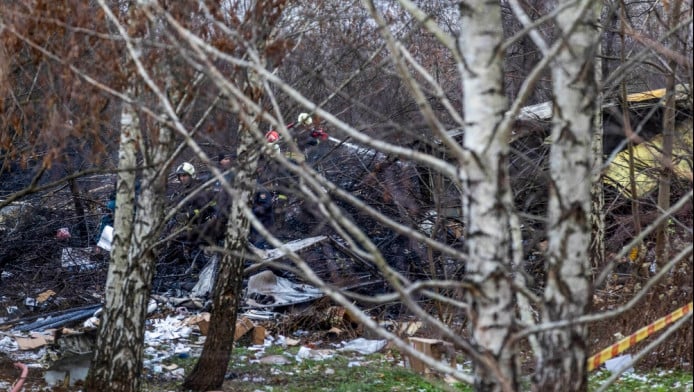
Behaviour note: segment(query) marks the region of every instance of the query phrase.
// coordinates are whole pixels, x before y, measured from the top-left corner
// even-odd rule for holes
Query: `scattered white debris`
[[[333,358],[335,355],[335,351],[328,349],[312,349],[303,345],[299,350],[295,357],[298,362],[301,362],[305,359],[309,359],[318,361]]]
[[[106,251],[110,252],[112,248],[113,232],[113,227],[107,224],[103,229],[98,242],[96,246]]]
[[[364,355],[372,354],[377,352],[384,348],[387,342],[386,340],[370,340],[362,338],[358,338],[346,343],[343,341],[343,347],[338,349],[338,351],[352,351],[357,352]]]
[[[153,326],[154,330],[150,331],[145,331],[145,341],[170,340],[188,338],[191,334],[192,328],[181,321],[183,317],[179,316],[168,316],[164,319],[154,319]]]
[[[92,253],[92,248],[78,248],[66,247],[62,249],[61,258],[61,267],[72,269],[79,271],[85,271],[94,269],[97,267],[97,263],[91,259]]]
[[[257,307],[266,307],[283,306],[301,303],[317,299],[324,296],[323,292],[318,288],[305,284],[296,283],[282,277],[276,276],[272,271],[268,270],[249,277],[248,282],[246,296],[246,301],[250,306]]]
[[[3,336],[0,340],[0,352],[13,352],[19,350],[19,347],[16,341],[12,338],[8,336]]]
[[[605,364],[606,369],[612,372],[617,372],[623,367],[633,362],[631,354],[628,354],[615,357],[606,361]],[[624,371],[624,374],[633,373],[635,368],[631,367]]]

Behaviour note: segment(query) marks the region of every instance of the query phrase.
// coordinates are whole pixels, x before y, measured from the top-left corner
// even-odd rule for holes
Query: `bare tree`
[[[464,215],[466,220],[467,255],[466,264],[467,279],[477,287],[467,298],[473,340],[482,355],[493,360],[498,368],[494,369],[483,368],[479,363],[475,375],[475,389],[481,391],[508,391],[518,389],[515,350],[505,345],[514,327],[515,319],[513,308],[514,299],[512,285],[508,275],[517,248],[512,245],[511,233],[514,229],[509,215],[515,213],[507,208],[512,204],[508,172],[508,158],[509,150],[507,129],[500,127],[507,106],[503,88],[502,65],[501,51],[489,50],[502,44],[502,30],[488,27],[501,25],[501,14],[498,5],[491,3],[478,3],[461,9],[461,35],[467,38],[459,41],[462,60],[461,68],[463,81],[465,132],[463,145],[470,155],[469,161],[458,163],[466,167],[465,175],[462,179]]]
[[[232,201],[228,206],[224,250],[215,280],[213,296],[213,305],[208,338],[205,342],[200,359],[183,384],[186,388],[202,391],[221,388],[232,351],[238,309],[241,304],[245,262],[248,252],[249,215],[247,206],[252,204],[256,180],[255,175],[263,146],[258,118],[262,111],[263,89],[262,80],[251,67],[240,72],[232,85],[211,65],[208,69],[210,77],[230,98],[233,107],[241,119],[241,126],[237,154],[240,158],[233,184],[224,184],[224,192],[228,192]],[[267,65],[267,50],[272,44],[274,26],[281,17],[283,8],[281,3],[253,2],[248,9],[243,10],[244,16],[240,22],[234,22],[229,26],[220,27],[221,33],[233,42],[240,37],[255,37],[249,40],[237,42],[239,47],[244,49],[238,53],[239,61],[251,61],[264,69]],[[208,48],[192,42],[197,48],[197,53],[201,60],[210,64]],[[179,26],[179,33],[185,35],[186,31]]]
[[[106,300],[99,330],[99,335],[94,355],[94,362],[87,380],[87,388],[94,390],[135,391],[140,389],[140,376],[144,351],[143,340],[147,307],[156,258],[153,249],[158,241],[159,228],[163,227],[168,161],[174,149],[173,131],[167,126],[162,124],[154,127],[155,131],[150,135],[144,133],[133,104],[125,103],[121,116],[121,138],[119,156],[119,173],[117,185],[114,244],[106,286]],[[156,93],[160,93],[148,72],[142,69],[141,50],[126,30],[141,22],[136,18],[136,9],[131,9],[125,21],[119,20],[106,3],[100,2],[102,9],[125,42],[129,56],[140,72],[133,72],[125,97],[134,100],[137,91],[146,85]],[[144,165],[138,168],[138,149],[141,153]],[[136,184],[139,180],[141,187],[140,195],[136,195]],[[138,83],[140,77],[144,78],[144,83]]]
[[[673,163],[673,148],[676,111],[676,101],[677,71],[678,61],[671,57],[667,63],[668,72],[666,78],[666,94],[665,109],[663,117],[663,134],[662,171],[659,178],[658,197],[658,207],[665,212],[671,206],[671,183],[673,179],[672,171]],[[658,227],[656,235],[656,247],[655,251],[658,265],[664,265],[668,257],[669,250],[668,229],[667,222]],[[667,22],[668,29],[674,29],[683,18],[682,9],[682,1],[677,0],[665,7]],[[679,34],[672,37],[669,41],[671,42],[670,49],[674,52],[679,52],[680,41]]]
[[[203,355],[184,385],[200,391],[221,386],[233,345],[233,327],[241,301],[244,261],[254,259],[245,240],[250,224],[278,249],[283,247],[285,238],[259,224],[248,205],[258,173],[259,160],[278,170],[262,176],[292,178],[282,184],[300,204],[297,223],[289,232],[298,237],[314,231],[330,235],[341,250],[383,280],[383,292],[348,290],[314,267],[317,254],[326,265],[334,261],[336,249],[304,256],[286,250],[285,262],[273,264],[318,287],[375,334],[390,341],[406,355],[421,356],[405,339],[379,326],[364,304],[386,311],[406,312],[423,320],[435,335],[450,341],[474,363],[473,374],[425,356],[425,364],[483,391],[508,391],[521,389],[521,351],[527,338],[537,370],[532,379],[534,390],[585,390],[588,323],[615,317],[629,310],[692,251],[686,247],[636,293],[635,300],[614,311],[592,312],[593,268],[597,269],[595,284],[603,284],[610,271],[609,261],[620,259],[634,242],[644,240],[664,218],[647,223],[639,236],[619,244],[613,257],[591,263],[591,187],[599,186],[595,153],[601,142],[590,139],[599,114],[599,90],[594,77],[599,31],[595,28],[599,4],[589,1],[533,4],[519,1],[453,4],[438,1],[278,2],[139,2],[122,9],[102,1],[98,13],[114,31],[82,24],[91,41],[115,48],[116,60],[97,57],[108,65],[103,73],[75,66],[82,57],[44,49],[47,41],[33,39],[11,19],[0,19],[6,50],[16,59],[33,49],[66,67],[67,73],[117,103],[120,135],[116,238],[96,359],[89,379],[89,387],[127,391],[139,388],[146,301],[159,251],[171,237],[162,238],[162,228],[174,212],[163,205],[170,164],[184,157],[207,167],[232,200],[223,245],[207,249],[222,256],[214,292],[212,322]],[[295,141],[297,130],[286,126],[300,112],[307,112],[329,134],[303,163],[288,158],[284,153],[307,153],[309,147]],[[613,85],[648,67],[640,51],[603,67],[606,99]],[[228,183],[208,158],[218,147],[215,137],[233,141],[239,158],[235,183]],[[519,164],[538,179],[537,206],[526,199],[518,214],[519,199],[508,168]],[[517,121],[525,106],[549,95],[551,85],[551,113],[529,121]],[[268,128],[276,129],[284,143],[279,153],[264,143],[263,134]],[[32,138],[14,129],[0,134],[3,147],[16,139],[28,147]],[[537,133],[534,155],[510,145],[531,133]],[[672,214],[692,199],[689,190],[664,213]],[[510,64],[507,53],[521,55],[530,49],[534,54],[521,64]],[[3,124],[15,124],[23,105],[15,106]],[[533,245],[546,238],[549,250],[544,254]],[[550,148],[543,126],[552,118]],[[62,124],[58,104],[49,120]],[[531,256],[539,258],[534,270],[528,270]],[[631,19],[645,6],[633,5]],[[31,87],[31,77],[16,84]],[[647,55],[668,53],[660,47]],[[450,227],[465,228],[457,236]],[[637,47],[636,33],[628,44]],[[599,202],[592,215],[600,215]]]
[[[550,187],[549,221],[548,270],[545,292],[544,320],[548,322],[574,319],[586,313],[591,301],[591,270],[589,250],[591,231],[591,183],[593,166],[591,140],[595,114],[601,108],[595,107],[597,95],[594,58],[598,40],[598,31],[594,28],[599,11],[593,2],[567,3],[557,17],[557,23],[562,32],[563,46],[553,64],[552,71],[554,90],[554,104],[550,173],[552,180]],[[537,389],[542,391],[559,390],[581,391],[586,389],[587,377],[585,366],[588,355],[585,351],[587,332],[584,325],[576,325],[548,331],[541,335],[542,359],[539,366]]]

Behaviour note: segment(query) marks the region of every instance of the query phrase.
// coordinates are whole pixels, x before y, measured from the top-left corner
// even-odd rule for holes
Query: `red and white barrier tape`
[[[587,370],[592,371],[606,361],[610,359],[649,336],[682,317],[693,310],[693,302],[690,303],[659,319],[645,327],[638,330],[638,331],[603,350],[588,359]]]

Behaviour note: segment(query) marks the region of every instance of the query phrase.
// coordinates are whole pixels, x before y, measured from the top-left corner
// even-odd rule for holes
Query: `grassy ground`
[[[473,391],[470,386],[450,383],[434,375],[421,376],[402,366],[402,360],[397,352],[391,351],[364,356],[339,353],[332,358],[323,360],[305,360],[298,362],[295,357],[299,348],[271,347],[264,352],[263,358],[274,359],[273,363],[259,363],[255,358],[255,353],[243,347],[239,347],[232,355],[228,375],[222,390],[243,392],[270,391],[304,392],[313,391],[359,392],[382,392],[405,391],[427,392],[448,391]],[[639,392],[692,391],[693,378],[691,373],[670,371],[643,373],[624,374],[606,391],[613,392]],[[163,381],[148,377],[143,390],[149,392],[179,390],[180,382]],[[609,371],[599,370],[590,374],[589,391],[597,390],[610,375]],[[195,358],[173,358],[166,363],[182,367],[188,371],[194,364]],[[276,362],[287,362],[280,365]]]

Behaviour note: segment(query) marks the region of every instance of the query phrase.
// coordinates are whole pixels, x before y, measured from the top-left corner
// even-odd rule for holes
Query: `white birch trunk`
[[[136,158],[137,140],[140,136],[138,118],[131,105],[124,104],[121,116],[121,125],[116,202],[116,208],[114,216],[114,237],[105,291],[105,300],[94,359],[87,382],[88,387],[95,390],[110,386],[117,390],[136,390],[137,363],[140,356],[137,351],[137,345],[133,346],[127,343],[136,338],[137,333],[131,327],[140,323],[138,319],[139,313],[131,314],[133,308],[121,306],[126,301],[124,297],[130,283],[131,267],[131,250],[134,228],[133,216],[135,208],[134,201],[137,163]]]
[[[155,248],[164,224],[169,159],[174,151],[173,131],[167,127],[155,123],[150,134],[143,134],[135,105],[123,103],[121,118],[119,168],[114,226],[114,241],[105,290],[105,300],[94,359],[86,384],[86,390],[104,390],[122,392],[135,392],[140,390],[144,350],[144,336],[147,306],[150,294],[156,259]],[[151,89],[154,84],[146,72],[130,75],[127,96],[138,97],[139,76],[143,76]],[[129,53],[138,62],[139,48],[129,47]],[[118,28],[121,36],[128,37],[121,24]],[[160,75],[171,75],[167,70],[160,70]],[[140,191],[136,192],[137,180],[140,184]],[[108,9],[102,1],[101,6]]]
[[[571,2],[557,15],[557,25],[562,31],[564,45],[553,64],[552,72],[555,103],[554,107],[550,169],[551,182],[550,187],[547,260],[548,266],[543,321],[548,322],[573,319],[585,314],[591,298],[591,270],[590,266],[592,154],[591,142],[597,93],[594,75],[594,58],[598,36],[596,26],[596,6],[586,6],[586,11],[582,12],[581,7],[585,4]],[[587,329],[583,324],[543,332],[540,338],[543,351],[542,359],[537,367],[537,391],[585,391],[587,378],[585,370]]]
[[[605,265],[605,215],[604,208],[605,204],[602,175],[604,134],[602,114],[603,93],[598,91],[596,97],[595,113],[593,119],[594,123],[593,136],[591,147],[593,155],[591,197],[592,202],[591,207],[591,223],[592,227],[591,232],[592,237],[590,251],[593,274]],[[602,80],[602,61],[601,59],[602,51],[599,43],[596,48],[595,65],[594,64],[596,85],[600,85]]]
[[[505,206],[512,205],[507,166],[509,152],[508,135],[498,132],[498,127],[502,120],[507,104],[503,91],[502,53],[497,50],[503,39],[502,33],[500,7],[496,2],[467,2],[462,6],[461,35],[459,46],[463,59],[461,70],[463,81],[465,126],[464,147],[471,154],[462,179],[464,186],[463,204],[466,223],[466,244],[469,257],[466,266],[466,277],[479,288],[479,293],[469,295],[472,339],[477,349],[496,365],[475,364],[475,390],[480,391],[517,390],[515,356],[513,348],[506,345],[514,323],[515,316],[512,287],[509,272],[513,260],[509,211]]]
[[[166,164],[173,150],[173,133],[169,128],[161,127],[156,137],[151,137],[157,142],[148,146],[143,139],[137,115],[131,105],[124,104],[121,122],[121,143],[119,157],[119,173],[114,228],[114,241],[105,290],[105,303],[100,325],[98,342],[88,384],[90,390],[129,391],[139,391],[143,357],[146,313],[156,261],[153,249],[158,240],[164,216],[167,173]],[[146,149],[144,168],[141,172],[141,188],[139,195],[135,193],[137,158],[137,148]]]

